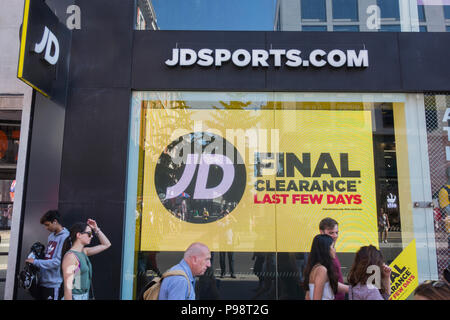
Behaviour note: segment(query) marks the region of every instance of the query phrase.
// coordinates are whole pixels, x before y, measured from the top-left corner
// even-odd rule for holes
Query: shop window
[[[324,0],[301,0],[301,16],[302,20],[311,20],[326,21],[326,1]]]
[[[449,216],[450,212],[448,205],[449,199],[447,190],[450,179],[450,157],[448,129],[450,122],[448,115],[450,111],[450,94],[436,94],[430,93],[424,95],[425,114],[426,120],[428,151],[431,185],[431,192],[434,206],[433,215],[433,219],[434,225],[438,274],[441,275],[443,271],[450,263],[450,252],[448,248],[450,247],[450,224],[445,219]]]
[[[321,219],[330,216],[339,222],[340,237],[336,245],[345,280],[357,249],[363,245],[373,244],[381,249],[387,263],[391,263],[404,247],[404,236],[412,231],[401,226],[411,204],[403,192],[405,188],[405,155],[397,152],[405,137],[396,135],[396,130],[402,132],[401,110],[405,110],[403,103],[339,98],[334,95],[313,95],[266,93],[137,92],[133,95],[132,118],[130,130],[129,173],[127,207],[127,238],[132,252],[126,251],[124,261],[131,264],[130,273],[123,279],[133,279],[127,298],[136,298],[147,281],[179,262],[187,246],[194,241],[206,242],[212,252],[212,266],[197,282],[197,299],[303,299],[305,293],[301,285],[306,256]],[[391,227],[386,235],[379,230],[381,212],[386,212]],[[199,167],[203,161],[197,162],[198,157],[229,159],[221,162],[209,162],[208,168]]]
[[[356,21],[358,20],[358,4],[357,0],[333,0],[332,3],[333,19],[343,19],[347,20]]]
[[[0,95],[0,297],[4,292],[4,286],[6,279],[6,268],[8,261],[8,255],[10,243],[10,233],[12,221],[13,207],[15,197],[16,185],[16,170],[19,150],[21,110],[23,99],[23,95]]]

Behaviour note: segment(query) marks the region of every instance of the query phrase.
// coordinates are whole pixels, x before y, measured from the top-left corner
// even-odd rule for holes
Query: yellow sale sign
[[[390,265],[392,269],[391,276],[391,294],[389,300],[404,300],[408,298],[419,285],[417,261],[416,246],[415,238],[399,255]]]
[[[148,109],[145,115],[143,166],[141,250],[152,251],[183,251],[191,242],[200,241],[208,245],[212,251],[308,252],[313,238],[317,233],[320,220],[330,216],[339,222],[340,236],[337,247],[338,252],[355,252],[361,245],[378,244],[371,112],[359,110],[346,111],[330,110],[160,110]]]

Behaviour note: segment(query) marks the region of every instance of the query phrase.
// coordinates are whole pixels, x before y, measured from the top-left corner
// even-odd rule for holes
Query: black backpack
[[[35,299],[39,298],[38,297],[39,269],[39,268],[30,263],[26,263],[23,270],[19,272],[18,279],[19,285],[30,293],[30,295]],[[37,242],[32,245],[30,250],[30,254],[33,253],[36,259],[43,259],[45,255],[45,247],[41,242]]]

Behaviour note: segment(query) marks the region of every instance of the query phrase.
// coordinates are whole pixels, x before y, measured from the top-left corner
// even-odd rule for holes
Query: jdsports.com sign
[[[369,54],[368,50],[346,50],[334,49],[327,52],[321,49],[314,49],[308,54],[304,54],[300,49],[272,49],[268,50],[260,49],[254,49],[250,50],[242,49],[231,51],[227,49],[214,49],[204,48],[197,51],[189,48],[173,48],[171,58],[166,60],[165,63],[168,67],[180,66],[184,67],[196,65],[207,67],[213,66],[220,67],[224,64],[231,61],[235,66],[243,68],[251,65],[253,67],[270,67],[268,66],[280,67],[283,65],[294,68],[311,66],[319,68],[329,65],[335,68],[345,67],[352,68],[365,68],[369,66]]]
[[[273,92],[415,92],[434,87],[441,87],[445,76],[441,71],[448,69],[443,58],[439,63],[421,59],[414,53],[419,42],[429,54],[442,52],[438,47],[441,43],[433,39],[434,35],[424,34],[418,43],[415,38],[405,33],[347,32],[283,32],[175,31],[146,32],[138,30],[134,32],[132,86],[137,90],[205,90]],[[424,75],[428,74],[433,73],[426,81]],[[385,45],[392,42],[392,46]]]

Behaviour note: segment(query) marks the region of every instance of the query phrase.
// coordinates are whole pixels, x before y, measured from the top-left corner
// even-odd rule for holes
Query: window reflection
[[[418,8],[418,17],[420,22],[424,22],[426,20],[425,15],[425,9],[423,5],[419,5]]]
[[[444,5],[444,15],[445,19],[450,19],[450,5]]]
[[[359,26],[351,25],[335,25],[333,28],[334,31],[345,32],[358,32],[359,30]]]
[[[386,32],[400,32],[401,30],[401,26],[399,25],[386,25],[382,24],[381,27],[379,31]]]
[[[137,0],[135,28],[139,30],[198,30],[243,31],[328,31],[369,32],[389,31],[394,32],[408,31],[423,32],[440,32],[447,31],[450,24],[450,5],[438,5],[433,1],[420,0],[416,1],[386,0],[250,0],[243,1],[239,0],[223,1],[219,0]]]
[[[303,26],[302,29],[304,31],[327,31],[327,27],[325,26]]]
[[[333,19],[343,19],[347,20],[356,21],[358,20],[358,4],[357,0],[334,0],[332,1],[333,13]]]
[[[381,13],[381,18],[392,18],[397,20],[400,19],[400,16],[399,1],[387,0],[377,0],[377,4],[380,9]]]
[[[302,19],[307,20],[312,20],[325,21],[326,19],[326,4],[325,0],[302,0],[301,3],[301,15]]]

